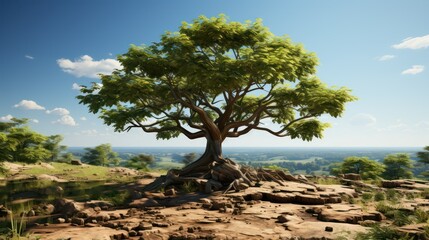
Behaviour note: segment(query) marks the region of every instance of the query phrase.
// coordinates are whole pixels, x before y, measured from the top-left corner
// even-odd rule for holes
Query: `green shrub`
[[[368,232],[364,233],[358,233],[356,237],[356,240],[388,240],[386,239],[393,240],[411,240],[414,238],[407,235],[404,235],[398,232],[395,228],[390,226],[386,226],[374,225]]]
[[[426,211],[420,208],[417,208],[413,214],[415,217],[417,223],[427,223],[429,219],[429,211]]]
[[[429,189],[425,189],[420,193],[422,194],[420,194],[422,198],[429,199]]]
[[[181,188],[185,193],[189,193],[198,191],[199,189],[197,185],[190,181],[185,181],[187,182],[183,183],[182,188]]]
[[[335,178],[326,178],[320,177],[316,179],[316,183],[322,185],[337,185],[341,184],[339,179]]]
[[[396,210],[394,212],[393,220],[393,224],[397,226],[403,226],[409,224],[413,223],[412,222],[409,214],[405,213],[404,211]]]
[[[386,192],[386,199],[392,202],[398,202],[398,201],[400,198],[400,196],[396,190],[392,189],[388,189]]]
[[[384,201],[386,198],[385,194],[383,194],[385,193],[381,191],[377,191],[374,196],[374,200],[378,202],[380,201]]]
[[[374,195],[373,194],[369,192],[366,192],[362,194],[362,200],[365,201],[370,201],[372,200]]]
[[[376,205],[376,209],[377,211],[383,213],[387,217],[391,216],[392,218],[394,214],[394,212],[396,209],[396,208],[392,206],[387,204],[384,202],[380,202]]]

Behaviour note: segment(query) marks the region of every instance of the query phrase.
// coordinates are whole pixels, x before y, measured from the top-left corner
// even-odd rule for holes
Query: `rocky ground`
[[[78,202],[66,199],[57,199],[48,204],[36,206],[25,214],[30,222],[32,218],[37,218],[35,212],[42,212],[49,217],[50,223],[28,225],[29,238],[50,240],[67,239],[107,239],[272,239],[353,239],[358,232],[366,232],[373,223],[392,224],[381,212],[375,211],[375,204],[363,204],[359,200],[365,191],[385,191],[389,188],[395,188],[400,194],[417,193],[429,187],[426,182],[417,181],[385,181],[382,188],[366,184],[356,179],[344,179],[343,185],[318,185],[311,182],[260,182],[257,187],[252,187],[239,192],[231,191],[227,193],[215,192],[210,194],[198,193],[187,193],[170,189],[157,193],[141,192],[127,205],[119,208],[106,201]],[[429,200],[418,197],[402,201],[401,206],[406,211],[429,206]],[[414,239],[422,239],[425,224],[408,224],[397,229],[417,237]],[[141,187],[151,182],[154,178],[145,178],[136,183]],[[0,215],[8,212],[0,206]]]

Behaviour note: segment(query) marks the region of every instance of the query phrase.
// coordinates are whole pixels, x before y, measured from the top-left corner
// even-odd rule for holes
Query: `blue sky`
[[[390,0],[368,1],[315,1],[306,0],[286,1],[218,0],[144,1],[130,0],[126,1],[96,0],[91,1],[19,0],[6,0],[0,3],[0,121],[7,121],[11,117],[30,118],[30,127],[45,134],[61,134],[65,136],[64,144],[71,146],[93,146],[103,143],[110,143],[114,146],[203,146],[205,141],[193,141],[182,138],[165,141],[157,141],[154,136],[136,130],[129,133],[115,133],[94,115],[88,113],[86,106],[79,105],[75,97],[79,92],[75,87],[80,84],[85,85],[99,81],[95,76],[97,72],[107,72],[118,66],[114,56],[125,52],[131,44],[149,44],[158,40],[165,31],[176,31],[182,21],[190,21],[200,15],[213,16],[224,13],[233,21],[262,19],[275,35],[287,35],[295,42],[302,43],[306,49],[316,53],[320,61],[317,75],[329,85],[350,87],[359,100],[349,104],[343,117],[338,119],[324,118],[333,125],[326,131],[323,139],[310,142],[273,137],[267,134],[254,132],[243,137],[226,141],[224,146],[332,147],[370,146],[374,147],[419,146],[429,145],[429,48],[429,13],[429,1],[394,1]]]

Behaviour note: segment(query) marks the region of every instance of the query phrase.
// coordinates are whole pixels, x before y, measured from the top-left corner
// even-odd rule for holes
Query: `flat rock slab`
[[[52,225],[47,226],[32,228],[30,232],[31,236],[39,236],[43,234],[42,240],[56,240],[60,239],[79,240],[88,239],[107,240],[111,240],[110,236],[117,234],[127,234],[127,232],[123,230],[117,230],[109,228],[103,227],[72,227],[68,224],[54,224],[56,225],[50,224]]]

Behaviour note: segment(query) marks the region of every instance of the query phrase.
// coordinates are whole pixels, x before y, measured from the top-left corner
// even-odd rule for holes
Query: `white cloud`
[[[62,58],[57,60],[57,63],[61,69],[65,72],[73,75],[77,77],[99,78],[98,74],[111,74],[114,69],[122,69],[121,65],[118,60],[112,59],[102,59],[98,61],[94,61],[93,58],[88,55],[83,55],[80,59],[73,61],[66,59]]]
[[[63,115],[69,115],[70,113],[67,109],[63,108],[55,108],[51,110],[47,110],[46,113],[48,114]]]
[[[401,121],[403,120],[397,119],[394,123],[386,126],[387,127],[381,128],[379,128],[376,130],[381,132],[384,131],[401,131],[410,130],[409,125],[406,124]]]
[[[392,59],[396,57],[393,55],[384,55],[376,59],[379,61],[387,61]]]
[[[34,123],[39,123],[39,120],[37,119],[32,119],[31,121]]]
[[[39,105],[35,102],[31,100],[22,100],[21,102],[13,106],[16,108],[20,108],[28,110],[45,110],[45,108]]]
[[[410,74],[414,75],[420,73],[424,71],[424,66],[422,65],[413,65],[412,67],[403,71],[402,70],[402,74]]]
[[[72,88],[74,90],[79,90],[83,88],[78,84],[76,83],[73,83]]]
[[[0,122],[10,122],[13,117],[13,116],[9,114],[9,115],[4,116],[0,117]]]
[[[88,119],[85,117],[81,117],[80,120],[85,121]]]
[[[363,126],[368,127],[373,126],[376,124],[377,120],[375,117],[369,114],[363,113],[362,113],[355,115],[351,120],[351,124],[354,125],[359,126]]]
[[[25,55],[25,58],[32,60],[34,59],[34,57],[29,55]]]
[[[81,135],[94,136],[98,134],[98,131],[95,129],[91,129],[87,130],[82,130],[80,133]]]
[[[75,126],[77,125],[74,119],[69,115],[64,115],[59,119],[57,120],[52,122],[52,123],[57,124],[65,125],[70,126]]]
[[[426,36],[418,37],[410,37],[403,40],[402,41],[401,43],[393,45],[393,48],[400,49],[416,49],[425,48],[429,47],[429,35],[424,35]]]

